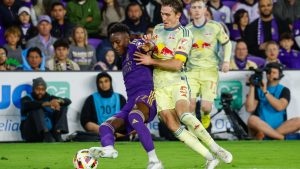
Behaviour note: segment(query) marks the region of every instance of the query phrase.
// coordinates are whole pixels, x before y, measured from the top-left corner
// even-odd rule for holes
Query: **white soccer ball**
[[[75,169],[96,169],[98,165],[98,163],[97,159],[93,158],[90,154],[88,149],[81,149],[83,150],[79,150],[75,155],[73,159],[73,162]]]

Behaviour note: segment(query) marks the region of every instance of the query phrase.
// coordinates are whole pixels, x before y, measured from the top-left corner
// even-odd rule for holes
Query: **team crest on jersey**
[[[184,38],[181,39],[181,44],[184,45],[188,42],[188,39]]]
[[[187,49],[183,46],[179,46],[178,49],[181,50],[185,50]]]
[[[168,38],[169,39],[173,40],[174,38],[175,40],[175,34],[173,33],[169,33]]]

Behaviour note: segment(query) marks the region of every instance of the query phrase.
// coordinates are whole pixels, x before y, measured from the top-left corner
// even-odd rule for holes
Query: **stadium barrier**
[[[22,141],[19,128],[20,126],[20,98],[31,91],[32,78],[43,77],[47,83],[47,91],[52,94],[62,97],[67,97],[71,99],[72,103],[69,107],[68,118],[70,134],[78,130],[83,130],[79,121],[80,112],[84,101],[88,96],[97,90],[95,79],[98,72],[0,72],[0,80],[0,141]],[[212,113],[214,114],[220,106],[219,101],[220,92],[229,92],[233,94],[234,100],[232,104],[235,109],[240,109],[240,115],[245,122],[249,115],[245,111],[243,106],[248,89],[249,88],[245,85],[247,78],[253,72],[241,71],[234,71],[227,73],[220,73],[220,82],[218,88],[218,98],[216,99]],[[288,118],[299,116],[300,118],[300,98],[300,86],[297,84],[300,80],[299,71],[284,71],[285,76],[282,80],[282,83],[291,89],[291,101],[288,107]],[[228,131],[231,127],[224,113],[220,113],[212,119],[212,132],[221,132]],[[113,84],[114,90],[126,96],[126,93],[121,72],[110,72],[113,79]],[[159,136],[158,127],[158,119],[156,118],[153,122],[149,124],[149,128],[154,135]]]

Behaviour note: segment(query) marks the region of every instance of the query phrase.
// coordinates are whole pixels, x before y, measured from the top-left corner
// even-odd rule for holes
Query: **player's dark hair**
[[[120,32],[121,33],[128,33],[126,34],[130,35],[130,30],[127,25],[121,23],[117,23],[112,26],[111,27],[108,32],[109,38],[111,35],[111,34]]]
[[[183,4],[181,0],[162,0],[161,3],[162,1],[162,6],[169,6],[173,8],[175,13],[175,14],[180,13],[184,12],[183,11]]]

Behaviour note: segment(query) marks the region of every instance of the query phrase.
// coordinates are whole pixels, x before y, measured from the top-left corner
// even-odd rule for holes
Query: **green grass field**
[[[300,169],[300,141],[220,141],[219,144],[232,152],[234,159],[232,164],[221,163],[217,168],[222,169],[234,168],[237,169]],[[51,144],[43,143],[30,144],[24,143],[0,143],[0,169],[72,169],[73,167],[72,160],[74,155],[78,150],[100,145],[98,143],[55,143]],[[163,162],[165,169],[197,169],[204,168],[204,159],[189,149],[183,144],[179,142],[155,142],[156,150],[159,157]],[[98,169],[145,169],[147,164],[147,157],[139,142],[118,142],[115,147],[119,152],[119,157],[116,159],[100,159],[99,162]]]

